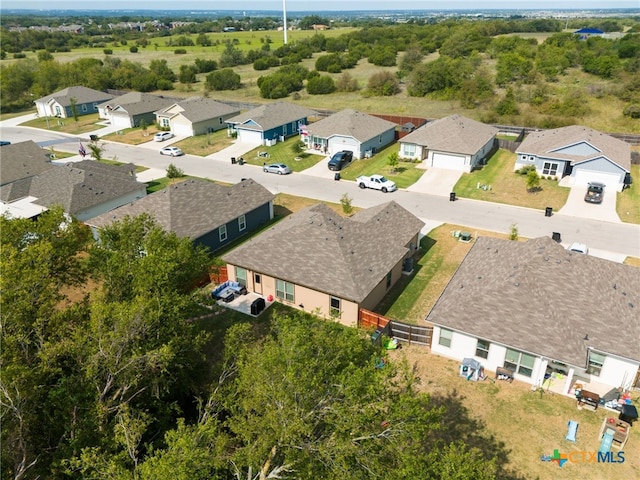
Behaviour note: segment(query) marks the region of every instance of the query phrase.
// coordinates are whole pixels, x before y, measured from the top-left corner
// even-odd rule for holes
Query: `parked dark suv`
[[[584,200],[590,203],[602,203],[604,193],[605,185],[601,183],[597,183],[589,183],[587,191]]]
[[[334,171],[340,171],[352,161],[353,157],[353,152],[345,150],[337,153],[333,155],[328,164],[329,170]]]

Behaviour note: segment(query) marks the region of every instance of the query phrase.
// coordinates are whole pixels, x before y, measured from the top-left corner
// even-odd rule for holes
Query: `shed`
[[[476,381],[480,380],[484,378],[484,369],[480,363],[476,360],[472,358],[464,358],[461,363],[459,369],[459,375],[466,378],[468,380]]]

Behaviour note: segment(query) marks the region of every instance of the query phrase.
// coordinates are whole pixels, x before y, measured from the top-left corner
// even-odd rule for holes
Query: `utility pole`
[[[287,37],[287,25],[286,6],[286,0],[283,0],[283,24],[284,40],[284,44],[288,44]]]

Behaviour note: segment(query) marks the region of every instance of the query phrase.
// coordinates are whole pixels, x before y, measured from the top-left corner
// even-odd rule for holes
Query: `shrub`
[[[26,54],[21,52],[17,53],[14,53],[13,56],[14,59],[19,59],[26,58]]]
[[[313,95],[324,94],[328,94],[332,93],[336,90],[335,81],[329,76],[325,75],[323,76],[316,76],[308,80],[307,86],[307,90],[309,94]]]
[[[174,50],[174,54],[185,54],[187,53],[186,49],[180,48]]]
[[[103,52],[105,55],[109,55],[113,54],[113,50],[108,48],[105,48],[103,51]]]
[[[531,171],[535,171],[536,169],[537,168],[533,165],[527,165],[515,170],[515,174],[526,175]]]
[[[168,167],[166,173],[167,178],[173,179],[174,178],[179,178],[184,176],[184,172],[173,164],[171,162]]]
[[[132,53],[137,53],[138,51],[138,47],[136,46],[131,46],[129,50]]]
[[[623,115],[631,118],[636,119],[640,118],[640,106],[638,105],[628,105],[630,106],[625,107],[623,111]]]

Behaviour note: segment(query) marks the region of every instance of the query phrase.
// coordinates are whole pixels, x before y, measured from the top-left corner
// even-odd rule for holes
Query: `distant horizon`
[[[517,0],[513,1],[495,0],[449,0],[445,6],[440,2],[408,0],[399,0],[392,2],[385,0],[353,0],[349,2],[329,0],[320,3],[300,0],[286,0],[287,11],[296,12],[318,12],[381,11],[437,11],[464,10],[480,11],[487,10],[530,10],[574,10],[579,11],[633,9],[640,11],[639,0],[560,0],[556,1],[544,0]],[[189,10],[206,11],[226,11],[235,12],[247,10],[260,11],[282,11],[283,0],[246,1],[236,4],[235,8],[229,8],[229,3],[204,0],[184,0],[180,2],[159,0],[106,1],[102,0],[92,2],[89,7],[88,2],[73,0],[3,0],[0,10],[26,10],[49,11],[65,10],[100,11],[164,11],[168,10],[185,11]]]

